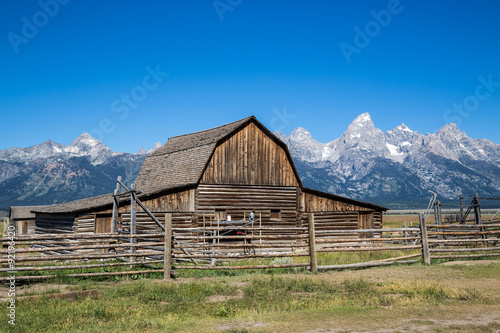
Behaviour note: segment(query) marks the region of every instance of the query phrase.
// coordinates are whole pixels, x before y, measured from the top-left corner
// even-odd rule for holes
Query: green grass
[[[354,317],[386,308],[403,309],[451,306],[476,306],[481,304],[499,306],[500,301],[481,289],[481,283],[473,288],[461,288],[429,280],[429,276],[438,276],[454,279],[462,279],[467,276],[466,281],[474,281],[485,278],[492,282],[491,287],[499,289],[494,282],[500,273],[500,264],[493,264],[479,267],[471,266],[470,271],[465,273],[453,267],[444,266],[423,270],[428,267],[392,267],[387,276],[404,273],[414,277],[410,279],[387,279],[380,281],[367,278],[366,272],[351,272],[357,275],[338,279],[335,274],[282,274],[190,279],[174,282],[164,282],[160,280],[122,278],[119,283],[86,280],[72,285],[73,290],[100,289],[100,294],[97,300],[86,297],[79,298],[75,301],[56,300],[45,297],[38,300],[24,300],[16,303],[17,327],[4,326],[7,331],[30,332],[66,331],[70,332],[139,331],[148,332],[166,330],[170,332],[217,331],[216,327],[227,322],[246,322],[303,316],[325,320],[333,314],[345,318]],[[228,328],[227,332],[244,332],[246,328]],[[368,270],[378,275],[384,272],[384,268]],[[6,308],[1,306],[0,317],[5,317]],[[418,274],[425,274],[425,278],[418,278]],[[215,297],[219,297],[219,301],[209,301]],[[274,331],[274,326],[264,331]]]

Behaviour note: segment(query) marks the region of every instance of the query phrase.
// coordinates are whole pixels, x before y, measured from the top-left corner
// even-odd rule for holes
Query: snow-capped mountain
[[[484,196],[500,197],[500,145],[486,139],[471,139],[453,123],[446,125],[434,134],[421,134],[402,124],[384,133],[374,125],[369,114],[365,113],[356,118],[339,138],[327,143],[317,142],[306,129],[300,127],[293,131],[288,137],[279,132],[274,133],[287,144],[305,186],[394,208],[425,207],[432,193],[437,193],[442,201],[455,199],[461,194],[468,196],[478,193]],[[12,205],[51,204],[107,193],[116,186],[116,177],[121,175],[126,183],[133,183],[147,155],[162,145],[158,142],[149,150],[142,148],[135,154],[113,152],[98,140],[87,134],[82,134],[68,146],[49,141],[27,148],[11,148],[0,151],[0,208],[7,208]]]
[[[97,139],[91,136],[87,133],[83,133],[73,141],[71,145],[67,146],[48,140],[40,144],[26,148],[11,148],[0,151],[0,160],[7,162],[29,162],[41,159],[56,157],[66,158],[79,157],[85,157],[89,159],[93,165],[103,164],[110,158],[121,155],[129,155],[126,153],[119,153],[111,151],[107,146]],[[151,149],[147,150],[143,148],[136,154],[141,155],[146,155],[161,147],[161,143],[157,142]]]
[[[88,134],[84,133],[78,137],[68,146],[56,143],[50,140],[28,148],[11,148],[0,151],[0,208],[7,208],[12,205],[48,204],[57,203],[108,193],[114,188],[117,176],[122,176],[124,182],[129,183],[134,181],[147,155],[162,145],[158,142],[149,150],[142,149],[134,154],[114,152],[101,142]]]
[[[500,145],[486,139],[478,139],[470,138],[453,123],[446,125],[434,134],[423,135],[403,124],[384,133],[375,126],[368,113],[364,113],[356,118],[339,138],[324,144],[314,140],[311,134],[304,128],[297,128],[287,137],[281,133],[276,133],[288,146],[306,186],[346,196],[390,205],[395,202],[409,200],[423,204],[434,191],[444,199],[456,199],[460,194],[471,195],[477,192],[487,195],[500,196]]]

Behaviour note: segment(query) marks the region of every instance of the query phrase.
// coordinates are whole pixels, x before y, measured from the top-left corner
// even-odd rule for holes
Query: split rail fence
[[[106,276],[137,275],[161,272],[166,280],[170,278],[179,270],[215,270],[264,269],[302,267],[312,271],[357,268],[413,263],[423,260],[427,265],[434,259],[480,258],[500,256],[500,218],[478,224],[474,221],[461,221],[446,224],[442,223],[427,224],[427,215],[421,214],[419,227],[383,229],[315,230],[315,213],[308,214],[304,228],[285,227],[276,228],[247,223],[244,227],[214,225],[192,228],[178,228],[172,225],[172,214],[166,213],[162,230],[143,230],[136,234],[117,233],[97,234],[43,234],[28,236],[17,236],[5,229],[0,252],[0,282],[8,281],[14,272],[16,281],[45,279],[60,275],[80,278]],[[342,253],[346,255],[367,252],[373,254],[384,251],[385,259],[375,260],[338,265],[318,265],[318,253]]]

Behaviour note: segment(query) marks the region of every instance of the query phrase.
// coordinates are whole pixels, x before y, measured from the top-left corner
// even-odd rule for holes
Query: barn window
[[[274,210],[271,210],[271,220],[281,220],[281,210],[276,209],[272,209]]]

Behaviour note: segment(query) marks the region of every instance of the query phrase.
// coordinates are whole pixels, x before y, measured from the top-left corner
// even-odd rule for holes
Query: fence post
[[[172,213],[165,213],[165,237],[164,260],[164,280],[170,280],[171,276],[171,270],[172,248]]]
[[[435,213],[435,221],[438,226],[440,226],[443,224],[442,221],[441,202],[436,200],[434,209]],[[438,235],[438,239],[443,239],[443,235]],[[437,229],[438,233],[444,231],[440,228]]]
[[[477,225],[481,225],[480,229],[479,230],[484,233],[481,236],[481,238],[485,239],[488,237],[485,233],[484,235],[485,228],[483,226],[484,224],[482,220],[480,205],[479,200],[479,196],[476,192],[474,200],[474,206],[475,222]]]
[[[132,184],[131,188],[130,201],[130,234],[131,236],[136,234],[136,210],[135,189],[135,184]],[[130,243],[131,245],[136,243],[136,239],[135,239],[131,237],[130,239]],[[131,251],[130,249],[131,254],[135,254],[136,250],[136,248],[135,247],[131,247]],[[131,255],[130,262],[135,262],[135,256]]]
[[[462,223],[464,216],[464,198],[462,194],[460,196],[460,220]]]
[[[422,251],[424,262],[427,265],[431,264],[430,263],[430,255],[429,250],[428,239],[426,223],[424,216],[424,213],[419,213],[420,227],[421,235],[422,247]]]
[[[408,243],[407,236],[407,232],[405,231],[403,231],[404,242],[406,246]],[[407,223],[408,222],[404,221],[402,226],[405,230],[407,227]]]
[[[8,230],[8,228],[10,225],[9,217],[7,217],[3,219],[4,226],[3,227],[3,235],[5,235],[5,234]]]
[[[317,272],[317,260],[315,246],[315,236],[314,217],[314,213],[309,213],[308,218],[309,243],[310,247],[310,268],[313,273]]]

